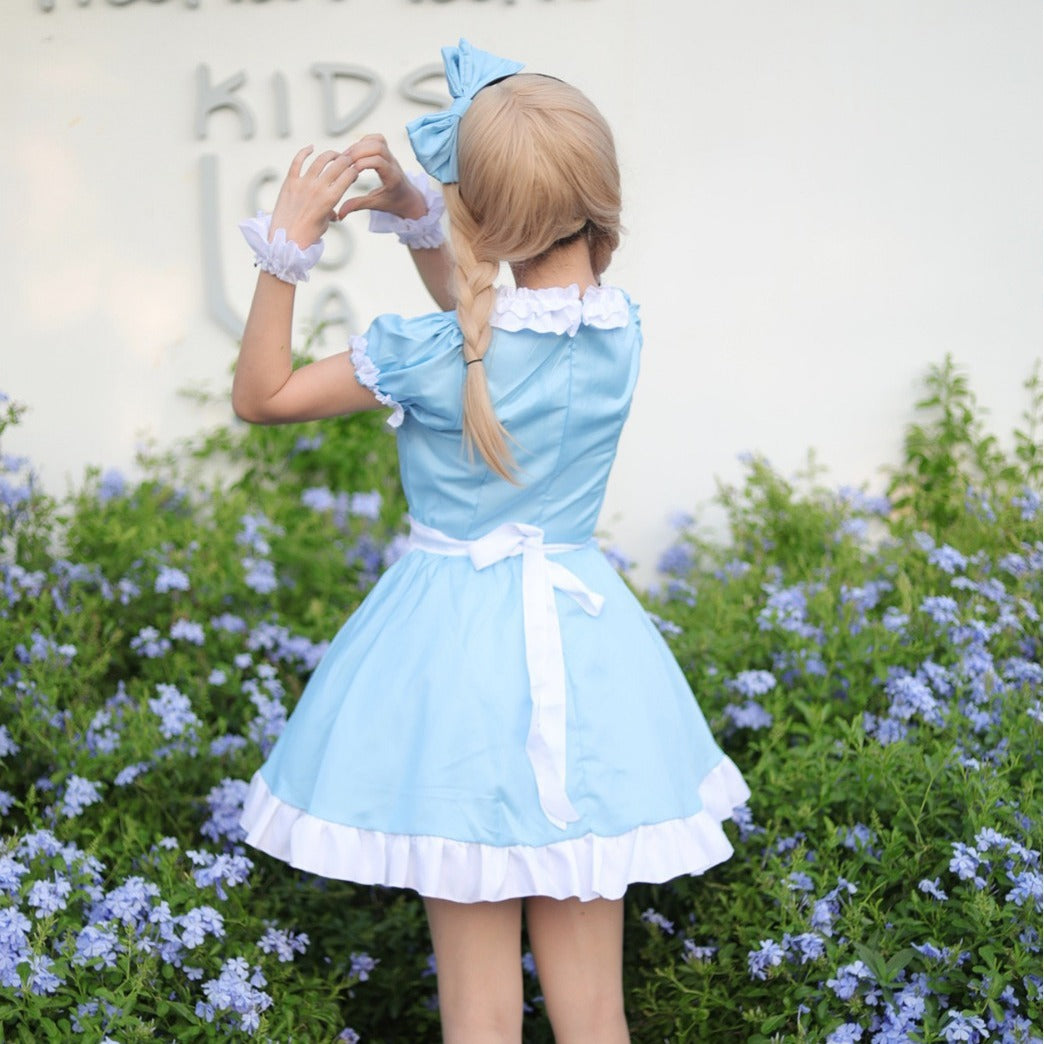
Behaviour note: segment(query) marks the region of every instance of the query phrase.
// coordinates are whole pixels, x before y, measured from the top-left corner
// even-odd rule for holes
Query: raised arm
[[[232,389],[232,404],[236,414],[246,421],[269,424],[315,419],[378,408],[379,403],[371,392],[357,383],[347,352],[292,370],[291,337],[295,286],[263,270],[258,279],[240,348]],[[286,238],[303,250],[318,242],[330,223],[337,218],[337,206],[358,176],[358,170],[345,154],[331,151],[320,154],[305,169],[304,162],[312,150],[309,146],[296,155],[279,193],[271,221],[272,237],[284,229]]]
[[[423,194],[405,175],[401,167],[392,154],[384,137],[380,135],[367,135],[352,145],[345,153],[357,170],[373,170],[381,180],[379,188],[365,195],[351,198],[342,205],[338,212],[339,219],[355,211],[366,209],[384,212],[398,218],[416,221],[425,217],[428,212],[428,205]],[[447,311],[456,308],[456,301],[452,286],[453,263],[448,243],[432,247],[410,247],[410,254],[420,276],[431,297],[442,310]]]

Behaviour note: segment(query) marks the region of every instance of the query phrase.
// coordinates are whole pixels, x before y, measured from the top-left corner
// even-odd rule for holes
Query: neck
[[[542,289],[577,284],[582,295],[589,286],[598,285],[598,280],[593,271],[586,236],[571,243],[565,244],[534,260],[512,264],[511,269],[517,286],[529,289]]]

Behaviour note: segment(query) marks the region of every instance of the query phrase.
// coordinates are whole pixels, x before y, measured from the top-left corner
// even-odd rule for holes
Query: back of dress
[[[520,472],[515,486],[461,449],[463,338],[454,312],[408,320],[384,315],[351,344],[356,377],[393,410],[404,485],[413,518],[409,551],[392,565],[334,639],[268,759],[252,781],[243,817],[250,843],[315,874],[404,887],[458,902],[492,901],[529,895],[620,898],[630,881],[661,881],[718,863],[732,852],[719,823],[749,796],[744,781],[714,740],[680,670],[645,610],[591,539],[637,374],[641,336],[636,309],[619,289],[499,290],[485,364],[493,406],[509,434]]]
[[[581,298],[577,286],[539,290],[500,288],[492,315],[493,339],[484,361],[494,409],[509,433],[510,446],[519,466],[517,486],[495,476],[480,457],[470,460],[461,440],[461,391],[464,375],[463,338],[454,313],[439,313],[406,321],[396,316],[379,317],[363,337],[352,339],[353,361],[360,379],[394,410],[390,423],[399,427],[400,467],[413,519],[458,539],[473,539],[508,521],[540,526],[549,542],[581,543],[593,535],[620,433],[637,379],[641,334],[636,308],[619,288],[590,287]]]

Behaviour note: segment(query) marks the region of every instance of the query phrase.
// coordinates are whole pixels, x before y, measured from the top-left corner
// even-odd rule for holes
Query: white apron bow
[[[548,819],[560,830],[580,818],[566,793],[566,691],[564,662],[555,591],[569,595],[588,615],[598,616],[605,599],[592,591],[572,572],[547,556],[589,546],[584,544],[544,543],[542,528],[522,523],[504,523],[476,540],[459,540],[411,519],[410,547],[434,553],[470,557],[475,568],[480,570],[509,557],[521,555],[524,638],[532,704],[531,722],[525,749],[534,773],[541,806]]]

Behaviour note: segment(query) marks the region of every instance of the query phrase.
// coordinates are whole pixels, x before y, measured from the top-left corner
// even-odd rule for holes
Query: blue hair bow
[[[443,47],[442,52],[447,83],[453,101],[449,109],[416,118],[407,124],[407,131],[417,159],[428,173],[444,185],[458,181],[457,141],[459,122],[479,90],[496,80],[515,74],[523,68],[523,64],[498,57],[473,47],[462,38],[458,47]]]

